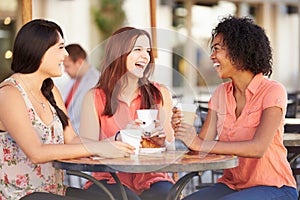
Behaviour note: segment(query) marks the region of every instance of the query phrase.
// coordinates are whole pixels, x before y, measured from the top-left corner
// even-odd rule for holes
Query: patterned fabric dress
[[[44,192],[48,192],[56,194],[63,194],[63,171],[53,168],[51,162],[40,164],[35,164],[30,161],[19,146],[10,135],[8,132],[0,132],[0,200],[15,200],[33,192],[39,191]],[[40,138],[42,143],[47,144],[64,144],[63,128],[54,108],[50,105],[51,109],[54,114],[53,121],[48,125],[44,124],[39,117],[33,107],[27,95],[22,87],[18,83],[15,79],[10,78],[5,80],[5,81],[13,83],[14,86],[18,88],[22,95],[26,104],[28,111],[28,115],[37,134]],[[26,132],[24,132],[24,137],[26,137]]]

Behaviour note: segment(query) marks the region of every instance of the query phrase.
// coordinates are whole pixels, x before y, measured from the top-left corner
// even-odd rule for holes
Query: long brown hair
[[[116,112],[118,105],[118,98],[122,88],[128,84],[127,79],[126,73],[128,72],[126,64],[127,57],[130,53],[134,47],[136,41],[138,37],[144,35],[148,37],[150,45],[152,47],[151,43],[151,39],[149,33],[143,30],[130,27],[123,27],[114,32],[107,42],[105,51],[104,60],[102,64],[102,70],[100,78],[95,88],[100,88],[105,92],[106,102],[104,110],[102,114],[104,115],[111,116]],[[149,53],[150,57],[150,61],[145,70],[142,78],[140,78],[138,82],[141,94],[141,109],[151,108],[157,104],[163,103],[162,95],[158,88],[149,81],[149,77],[153,74],[155,65],[154,60],[153,52],[151,48]]]

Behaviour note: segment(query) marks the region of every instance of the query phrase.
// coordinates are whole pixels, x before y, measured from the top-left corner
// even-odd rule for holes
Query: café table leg
[[[171,189],[170,192],[167,197],[167,200],[175,200],[179,199],[179,197],[182,191],[186,185],[194,176],[197,176],[202,173],[200,172],[190,172],[179,179],[174,185]]]
[[[297,153],[294,154],[288,158],[289,163],[292,164],[296,159],[300,157],[300,154],[295,154]]]
[[[116,182],[119,186],[122,197],[123,200],[128,200],[127,195],[125,191],[124,187],[116,174],[117,173],[111,172],[110,173]]]
[[[103,184],[93,177],[80,171],[68,170],[67,169],[67,174],[69,175],[73,175],[81,177],[86,178],[86,179],[91,181],[100,188],[108,195],[111,200],[115,200],[115,199],[112,194]]]
[[[288,146],[286,147],[288,151],[288,160],[290,164],[294,176],[296,181],[298,181],[297,179],[297,175],[299,175],[299,167],[298,169],[296,160],[300,157],[300,151],[299,147],[294,146],[292,147]]]

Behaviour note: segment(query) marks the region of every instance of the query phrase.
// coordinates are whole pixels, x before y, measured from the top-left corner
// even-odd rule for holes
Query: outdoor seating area
[[[300,138],[300,92],[295,92],[293,93],[289,93],[288,96],[288,101],[286,119],[284,129],[285,127],[285,133],[290,137]],[[288,155],[289,159],[293,172],[294,175],[298,185],[298,189],[300,189],[300,157],[299,159],[300,153],[300,144],[296,143],[291,143],[293,144],[286,145],[286,147],[288,151]]]
[[[0,155],[0,200],[69,199],[149,200],[234,199],[273,199],[300,200],[300,0],[71,0],[0,0],[0,145],[2,149]]]
[[[288,100],[286,117],[285,128],[285,134],[291,137],[285,137],[292,141],[296,141],[293,143],[289,143],[286,145],[289,155],[288,155],[291,166],[296,179],[298,183],[298,188],[300,191],[300,92],[295,92],[293,93],[288,93]],[[197,189],[211,185],[213,183],[215,183],[216,179],[222,175],[222,170],[210,170],[202,173],[202,177],[199,177],[198,180],[194,180],[188,188],[189,190],[193,190],[193,188],[196,184],[196,189]],[[197,112],[196,110],[197,117],[195,120],[195,129],[199,132],[204,121],[208,110],[207,101],[202,100],[194,100],[194,102],[197,106]],[[299,136],[294,134],[299,132]],[[295,139],[291,136],[295,135]]]
[[[197,190],[211,185],[216,182],[219,177],[222,176],[222,170],[205,170],[200,173],[192,178],[187,184],[183,190],[181,194],[186,195],[192,193]],[[300,124],[300,119],[297,118],[300,116],[300,102],[299,97],[300,97],[299,93],[295,93],[291,94],[288,94],[288,98],[287,113],[286,118],[293,118],[290,120],[286,120],[288,121],[285,126],[286,132],[288,134],[293,133],[300,133]],[[290,156],[289,160],[293,169],[293,172],[298,183],[299,191],[300,189],[300,178],[297,176],[300,176],[300,163],[297,158],[300,157],[300,134],[299,134],[299,138],[297,135],[295,141],[294,145],[299,145],[299,147],[292,146],[286,146],[288,150]],[[196,99],[192,102],[197,105],[196,116],[194,124],[196,130],[199,132],[204,121],[208,110],[207,100],[200,100]],[[183,101],[184,97],[181,93],[181,95],[173,95],[174,105],[178,104],[178,103]],[[186,150],[188,149],[179,141],[176,141],[176,145],[177,149]],[[176,174],[180,178],[187,174],[186,172],[181,172]],[[294,139],[289,137],[289,141],[293,141]],[[292,143],[287,143],[289,145]]]
[[[300,107],[299,109],[300,101],[300,93],[298,90],[297,92],[289,93],[288,93],[287,97],[288,95],[288,100],[287,109],[286,118],[296,118],[298,114],[299,117],[300,111]]]

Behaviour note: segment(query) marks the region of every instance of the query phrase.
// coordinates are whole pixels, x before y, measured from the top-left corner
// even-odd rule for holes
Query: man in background
[[[64,61],[64,65],[65,71],[71,79],[67,84],[63,94],[63,98],[70,118],[71,123],[76,133],[79,134],[80,120],[80,116],[83,99],[87,91],[91,88],[95,86],[99,78],[100,74],[98,70],[90,65],[87,59],[87,55],[85,50],[78,44],[70,44],[65,47],[69,55],[65,57]],[[82,187],[87,180],[74,176],[70,176],[65,173],[65,184],[75,187]]]
[[[83,99],[86,92],[91,88],[95,86],[99,78],[100,74],[98,70],[90,65],[87,59],[87,55],[85,50],[78,44],[70,44],[65,47],[70,56],[65,56],[64,62],[65,72],[70,76],[71,80],[67,85],[63,96],[65,103],[70,119],[72,125],[76,133],[79,134],[80,116],[82,104]]]

